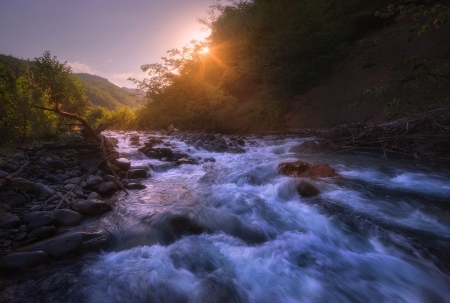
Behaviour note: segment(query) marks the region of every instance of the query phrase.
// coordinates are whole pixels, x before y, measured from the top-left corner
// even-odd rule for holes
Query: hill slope
[[[110,110],[115,110],[119,108],[124,106],[132,108],[138,107],[138,99],[131,96],[130,95],[131,92],[127,89],[121,88],[102,77],[85,73],[79,73],[75,75],[77,75],[82,81],[86,89],[86,94],[89,98],[92,104],[97,106],[101,106],[106,108]]]

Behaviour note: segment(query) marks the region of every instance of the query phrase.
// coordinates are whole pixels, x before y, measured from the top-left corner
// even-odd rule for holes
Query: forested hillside
[[[93,105],[100,106],[104,107],[110,110],[115,110],[120,108],[124,106],[132,108],[135,108],[139,106],[139,99],[131,96],[132,92],[124,88],[121,88],[102,77],[85,73],[78,73],[77,76],[81,79],[83,84],[86,89],[86,94],[89,99]]]
[[[449,10],[435,1],[398,1],[397,5],[388,6],[389,1],[383,0],[372,1],[352,0],[348,1],[328,0],[287,0],[281,1],[255,0],[251,1],[234,1],[228,5],[216,4],[211,7],[206,18],[198,20],[211,30],[211,35],[206,42],[194,42],[180,50],[171,49],[161,63],[146,64],[141,68],[151,76],[143,81],[135,81],[140,89],[146,93],[147,104],[139,115],[139,125],[158,129],[173,124],[183,128],[200,128],[232,131],[236,130],[236,118],[238,113],[243,113],[247,130],[276,128],[282,126],[294,103],[297,96],[303,94],[327,80],[334,74],[362,38],[369,36],[406,16],[417,20],[419,28],[406,29],[417,35],[420,31],[423,35],[430,29],[446,23]],[[247,103],[251,103],[252,111],[246,111]],[[294,109],[301,112],[301,103]],[[432,22],[438,20],[437,25]]]

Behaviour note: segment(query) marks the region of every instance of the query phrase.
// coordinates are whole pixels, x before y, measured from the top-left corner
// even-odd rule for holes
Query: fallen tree
[[[389,154],[403,155],[450,162],[450,121],[448,116],[449,107],[445,107],[419,114],[406,116],[391,122],[379,125],[368,126],[364,123],[360,123],[337,126],[321,134],[320,139],[322,145],[340,151],[349,151],[362,150],[380,152],[386,157]]]

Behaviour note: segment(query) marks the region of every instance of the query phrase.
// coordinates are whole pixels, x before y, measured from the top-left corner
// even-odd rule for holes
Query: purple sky
[[[160,62],[160,57],[165,56],[168,49],[184,47],[191,39],[202,39],[208,34],[200,30],[202,26],[196,22],[196,17],[205,17],[207,8],[216,1],[212,0],[17,0],[0,0],[0,53],[26,59],[31,59],[41,56],[45,50],[49,50],[53,56],[57,56],[60,61],[67,61],[75,72],[85,72],[101,76],[120,86],[133,87],[132,83],[126,80],[129,76],[142,78],[145,74],[140,71],[140,66],[144,64]]]

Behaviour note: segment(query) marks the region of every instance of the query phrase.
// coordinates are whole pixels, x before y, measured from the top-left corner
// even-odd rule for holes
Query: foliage
[[[162,58],[164,62],[144,65],[141,68],[151,76],[143,81],[135,81],[140,89],[146,92],[147,105],[139,114],[140,123],[149,127],[165,127],[171,124],[181,127],[195,128],[200,126],[213,129],[230,127],[223,118],[230,114],[230,109],[257,93],[262,101],[255,117],[257,123],[277,125],[288,109],[293,96],[314,85],[320,80],[330,75],[336,65],[348,53],[352,41],[366,32],[375,29],[383,23],[372,14],[375,9],[387,3],[383,0],[369,2],[360,0],[341,1],[335,0],[288,0],[278,1],[263,0],[219,2],[211,6],[206,17],[198,20],[212,32],[206,43],[196,42],[181,50],[170,50],[168,58]],[[209,53],[203,54],[204,45],[208,45]]]
[[[86,90],[86,95],[94,106],[101,106],[106,108],[112,110],[118,109],[124,106],[132,108],[137,108],[139,104],[139,98],[131,96],[131,93],[125,89],[119,87],[105,79],[101,77],[84,73],[76,74],[81,80]]]
[[[125,130],[136,129],[137,124],[136,115],[132,110],[127,107],[123,107],[119,109],[112,111],[100,106],[96,106],[89,110],[86,116],[86,119],[89,124],[95,128],[102,124],[111,124],[110,129],[118,129]]]

